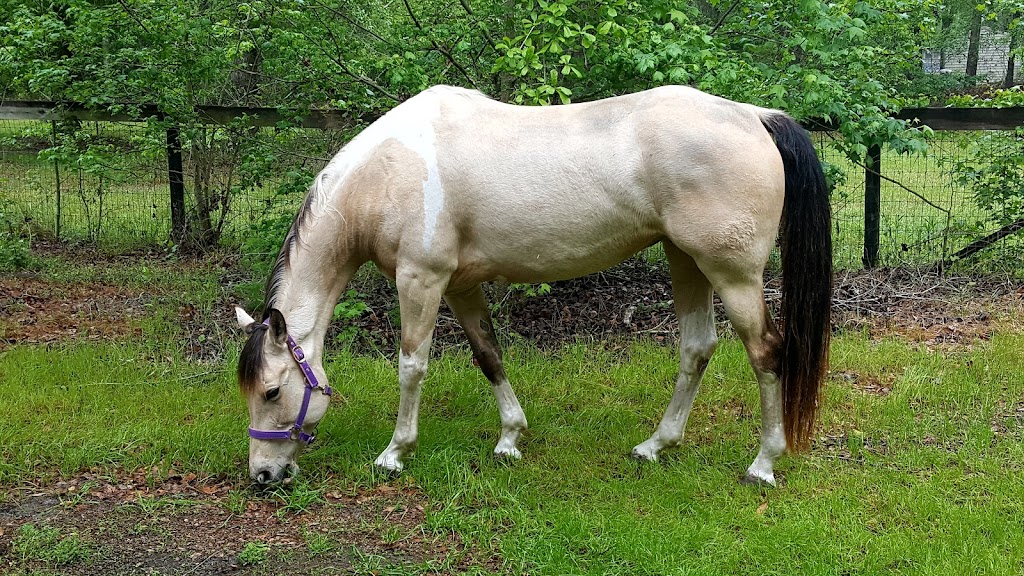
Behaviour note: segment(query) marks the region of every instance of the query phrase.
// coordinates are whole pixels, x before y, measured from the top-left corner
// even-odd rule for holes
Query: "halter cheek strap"
[[[295,423],[291,428],[284,430],[275,430],[271,431],[248,428],[249,436],[254,439],[265,440],[277,440],[300,441],[308,445],[314,441],[315,435],[308,434],[303,430],[303,426],[311,396],[313,390],[319,388],[324,395],[331,396],[333,391],[328,384],[320,385],[314,373],[305,358],[304,353],[289,334],[287,338],[287,344],[293,358],[298,364],[303,374],[306,385],[300,410]],[[264,321],[265,326],[268,321]]]

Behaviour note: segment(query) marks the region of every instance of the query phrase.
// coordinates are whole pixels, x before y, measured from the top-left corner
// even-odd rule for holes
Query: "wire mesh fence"
[[[999,216],[979,202],[969,181],[971,173],[990,164],[993,158],[985,155],[976,143],[994,135],[1015,140],[1014,131],[936,131],[928,137],[928,149],[926,154],[898,154],[885,147],[881,148],[880,163],[879,257],[877,265],[891,267],[933,265],[937,267],[950,266],[981,271],[1018,270],[1024,267],[1021,249],[1024,245],[1019,235],[1008,235],[961,262],[956,259],[957,253],[999,227]],[[833,189],[833,233],[836,267],[843,269],[855,269],[863,266],[865,231],[865,178],[870,168],[863,162],[853,163],[834,146],[836,135],[824,132],[815,135],[821,157],[826,162],[838,168],[842,176]]]
[[[172,233],[165,127],[154,123],[78,121],[69,126],[56,121],[0,120],[0,207],[5,225],[19,233],[54,236],[66,241],[89,242],[121,248],[169,243]],[[352,130],[258,127],[237,125],[198,125],[182,130],[182,155],[189,233],[207,243],[239,244],[269,219],[293,215],[312,177],[352,135]],[[991,208],[980,205],[963,174],[987,161],[977,144],[993,132],[935,131],[929,138],[929,149],[925,155],[899,155],[883,147],[880,158],[881,189],[878,266],[915,266],[940,264],[1000,225]],[[817,132],[814,137],[822,159],[833,167],[836,178],[833,194],[835,265],[842,270],[863,267],[865,235],[865,164],[851,161],[837,149],[835,133]],[[987,269],[1022,269],[1020,234],[1009,234],[957,266]],[[1021,144],[1007,131],[1009,146]]]
[[[57,238],[64,241],[94,243],[116,249],[168,244],[172,235],[171,201],[164,127],[140,123],[89,121],[65,125],[51,121],[0,120],[0,211],[4,224],[18,233]],[[288,180],[310,179],[345,141],[345,131],[331,130],[218,127],[201,125],[183,131],[183,179],[186,187],[185,210],[192,237],[209,236],[203,244],[236,243],[268,217],[293,212],[304,194],[303,186],[285,186]]]

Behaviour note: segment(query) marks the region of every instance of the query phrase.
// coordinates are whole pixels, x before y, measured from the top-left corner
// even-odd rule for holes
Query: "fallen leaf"
[[[765,501],[756,510],[757,514],[762,515],[764,514],[768,507],[768,503]]]

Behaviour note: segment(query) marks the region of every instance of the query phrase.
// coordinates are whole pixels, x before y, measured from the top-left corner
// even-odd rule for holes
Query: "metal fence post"
[[[879,145],[872,145],[868,150],[865,165],[865,182],[864,249],[862,263],[867,268],[877,267],[880,242],[880,226],[881,180],[880,176],[881,168],[881,149]]]
[[[181,243],[184,238],[186,230],[183,172],[181,145],[178,125],[174,124],[167,128],[167,153],[172,227],[171,234],[171,240],[176,243]]]

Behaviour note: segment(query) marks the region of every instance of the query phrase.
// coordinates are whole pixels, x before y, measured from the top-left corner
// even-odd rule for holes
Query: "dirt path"
[[[155,485],[143,471],[115,479],[86,474],[51,486],[22,490],[0,506],[0,572],[8,574],[30,573],[34,570],[71,575],[161,574],[172,575],[361,573],[386,572],[457,571],[472,566],[498,568],[492,560],[469,551],[454,535],[427,534],[422,527],[429,504],[418,490],[382,485],[369,492],[350,494],[309,492],[311,501],[277,495],[258,495],[247,489],[196,480],[195,475],[173,476]]]

